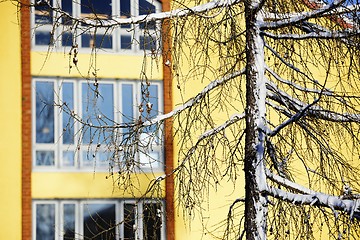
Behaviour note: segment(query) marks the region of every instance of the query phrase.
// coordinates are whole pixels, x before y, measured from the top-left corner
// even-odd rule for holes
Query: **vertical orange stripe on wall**
[[[30,39],[30,15],[29,0],[23,0],[20,5],[21,23],[21,57],[22,99],[22,239],[27,240],[31,239],[32,231],[32,225],[31,221],[32,217],[31,206],[32,208],[31,187],[31,171],[32,167],[31,152],[32,147],[31,136],[31,83],[30,60],[31,43]]]
[[[175,240],[175,223],[174,200],[174,179],[172,175],[168,175],[172,172],[174,166],[173,151],[173,133],[172,129],[173,127],[172,120],[170,119],[165,121],[165,172],[168,176],[165,181],[166,190],[166,194],[165,198],[166,202],[166,230],[167,240]],[[167,64],[171,62],[171,41],[170,20],[164,20],[162,28],[163,58],[163,73],[164,95],[164,112],[166,113],[171,111],[173,107],[172,98],[172,85],[171,64]],[[170,0],[163,0],[162,3],[162,11],[170,11]]]

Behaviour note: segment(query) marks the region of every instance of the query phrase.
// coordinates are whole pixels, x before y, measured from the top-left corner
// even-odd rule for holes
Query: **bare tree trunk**
[[[264,73],[264,43],[257,23],[260,19],[259,10],[261,6],[258,1],[248,1],[245,3],[246,21],[246,56],[247,60],[246,71],[246,128],[245,151],[245,161],[244,165],[245,177],[245,191],[246,195],[245,208],[245,223],[246,239],[250,240],[261,239],[266,239],[266,229],[267,201],[262,192],[266,189],[266,183],[264,159],[264,145],[266,124],[265,117],[266,110],[265,105],[266,87]]]

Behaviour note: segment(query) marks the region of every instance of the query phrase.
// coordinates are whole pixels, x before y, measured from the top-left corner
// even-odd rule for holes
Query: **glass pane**
[[[36,82],[36,143],[54,143],[54,109],[53,105],[54,101],[54,82]]]
[[[52,24],[52,12],[49,8],[49,7],[44,4],[40,4],[35,6],[35,24],[39,24],[41,25],[48,24]]]
[[[73,111],[74,109],[74,88],[73,83],[65,82],[62,86],[62,98],[63,102],[67,107],[66,111],[62,111],[63,119],[63,144],[73,144],[74,142],[74,120],[67,111]]]
[[[147,153],[139,153],[140,167],[143,168],[159,168],[160,164],[160,156],[159,152],[151,152]]]
[[[94,46],[94,42],[91,35],[89,34],[85,34],[85,33],[81,35],[81,43],[82,47],[89,48],[91,47],[92,49]]]
[[[135,238],[136,223],[135,221],[136,205],[134,204],[124,204],[124,240],[134,240]]]
[[[55,239],[55,204],[36,204],[36,240],[50,240]]]
[[[63,218],[64,223],[63,230],[63,234],[64,240],[69,239],[67,240],[74,239],[75,239],[75,204],[64,204],[63,208],[63,212],[64,220]]]
[[[84,205],[83,214],[84,239],[102,240],[107,239],[115,239],[116,230],[115,232],[116,224],[116,220],[115,215],[116,209],[115,204],[104,204],[101,203],[97,204],[88,204]]]
[[[82,47],[87,48],[96,48],[111,49],[112,47],[112,35],[104,34],[105,35],[97,34],[95,35],[86,33],[88,34],[83,34],[81,35],[82,43]]]
[[[72,0],[61,0],[61,4],[62,10],[70,14],[71,16],[72,14]],[[71,19],[66,17],[62,17],[62,23],[65,25],[70,25],[72,24],[72,20]]]
[[[144,204],[144,208],[143,212],[144,218],[144,239],[149,240],[160,240],[161,238],[161,228],[162,222],[161,217],[162,215],[161,204],[157,203],[146,203],[148,204]]]
[[[97,89],[92,88],[89,84],[83,82],[82,87],[82,107],[83,119],[90,124],[95,125],[113,125],[114,113],[114,109],[113,84],[99,84]],[[96,143],[109,142],[112,134],[111,131],[102,131],[95,129],[88,128],[84,130],[83,135],[83,142],[88,143],[92,142]]]
[[[131,49],[132,45],[131,47],[132,43],[132,39],[131,36],[121,35],[121,49]]]
[[[109,167],[110,161],[110,157],[111,153],[109,152],[104,151],[101,151],[97,152],[96,166],[103,167]]]
[[[121,92],[122,100],[122,107],[123,121],[124,123],[128,123],[133,122],[134,116],[133,117],[134,102],[133,100],[134,96],[133,89],[133,85],[131,84],[123,84],[122,87],[122,94]]]
[[[140,49],[143,50],[156,50],[156,39],[151,36],[147,36],[149,35],[145,36],[140,36]]]
[[[145,0],[139,0],[139,15],[146,15],[157,12],[156,11],[156,9],[154,5],[149,2]],[[155,23],[153,20],[152,22],[146,23],[140,23],[140,28],[143,29],[155,29]]]
[[[39,166],[54,166],[55,164],[54,151],[36,151],[36,165]]]
[[[62,35],[62,46],[67,46],[71,47],[73,44],[72,45],[73,41],[73,37],[72,33],[68,32],[63,32]]]
[[[81,17],[85,17],[95,19],[108,19],[111,17],[112,13],[112,7],[111,0],[103,0],[99,1],[87,0],[82,0],[81,5]]]
[[[122,17],[126,17],[127,18],[131,16],[130,0],[120,0],[120,14]]]
[[[93,163],[95,160],[95,155],[92,154],[94,153],[87,151],[83,151],[82,154],[82,166],[87,167],[93,167]]]
[[[35,34],[35,44],[38,45],[43,45],[48,46],[52,43],[51,38],[51,34],[50,32],[36,31]]]
[[[63,151],[63,155],[62,162],[63,166],[70,167],[75,165],[75,155],[74,151]]]

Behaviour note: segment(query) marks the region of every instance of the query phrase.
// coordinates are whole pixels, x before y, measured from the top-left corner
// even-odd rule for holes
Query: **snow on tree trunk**
[[[246,69],[246,128],[245,151],[245,161],[244,165],[245,177],[245,223],[246,239],[266,239],[267,200],[263,193],[266,188],[266,181],[264,160],[265,120],[265,105],[266,89],[264,73],[265,72],[264,61],[264,43],[257,23],[261,17],[259,13],[260,3],[256,1],[247,1],[245,4],[246,20],[246,58],[247,62]]]

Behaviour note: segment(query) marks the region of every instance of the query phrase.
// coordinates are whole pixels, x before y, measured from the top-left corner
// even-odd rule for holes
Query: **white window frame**
[[[141,240],[144,239],[143,230],[144,225],[143,214],[144,205],[153,203],[156,204],[161,204],[161,240],[166,240],[166,223],[164,202],[161,200],[151,200],[143,199],[145,200],[127,199],[109,199],[81,200],[83,199],[75,200],[40,200],[33,200],[32,205],[33,212],[32,217],[32,239],[36,239],[36,228],[37,224],[36,219],[36,209],[38,204],[54,204],[55,208],[55,240],[63,240],[64,218],[64,204],[75,204],[75,240],[83,240],[84,226],[83,222],[84,220],[84,208],[90,204],[115,204],[115,217],[116,223],[121,223],[115,229],[116,239],[124,239],[124,204],[134,204],[136,209],[135,214],[136,229],[135,232],[135,239]]]
[[[89,83],[85,80],[73,79],[50,78],[37,77],[33,78],[32,87],[32,146],[33,146],[32,157],[33,161],[32,165],[34,171],[95,171],[109,171],[109,164],[107,163],[101,166],[97,155],[92,161],[93,166],[84,166],[85,155],[91,154],[89,150],[97,149],[99,152],[108,153],[108,150],[104,148],[105,144],[98,148],[96,143],[91,144],[83,143],[78,139],[82,134],[77,134],[80,129],[81,123],[74,121],[74,144],[64,144],[62,135],[63,131],[63,120],[60,108],[54,107],[54,143],[36,143],[36,82],[52,82],[54,85],[54,101],[62,102],[62,95],[61,87],[63,83],[73,83],[74,112],[82,117],[82,83]],[[122,122],[121,115],[116,113],[122,108],[121,96],[122,84],[131,84],[133,88],[133,101],[134,106],[132,109],[134,119],[138,119],[139,115],[138,107],[141,102],[141,84],[146,84],[135,80],[117,80],[101,79],[99,84],[113,84],[113,91],[114,121],[119,123]],[[163,138],[162,133],[163,127],[161,126],[157,136],[161,142],[152,144],[149,153],[154,152],[159,154],[158,163],[151,165],[144,164],[138,167],[139,171],[144,172],[164,172]],[[54,151],[54,165],[36,165],[36,151]],[[163,90],[161,81],[151,81],[151,84],[157,86],[158,92],[158,109],[159,113],[163,113]],[[74,166],[64,166],[63,161],[64,161],[63,154],[66,151],[74,151]],[[140,161],[140,157],[137,153],[136,158]],[[117,169],[115,165],[114,170]]]
[[[112,36],[112,48],[110,49],[96,48],[97,52],[99,50],[103,53],[119,53],[140,55],[144,53],[144,51],[151,54],[155,54],[147,50],[140,48],[140,36],[144,36],[145,32],[147,32],[146,36],[150,35],[157,36],[156,45],[157,43],[157,49],[161,44],[161,23],[157,20],[155,29],[149,29],[145,30],[140,28],[139,23],[130,27],[131,31],[127,31],[130,29],[118,27],[114,28],[110,31]],[[62,32],[67,31],[71,32],[73,36],[73,40],[76,39],[76,42],[81,53],[91,53],[94,48],[88,47],[82,47],[81,36],[84,31],[80,25],[75,31],[70,29],[69,26],[60,24],[55,29],[53,39],[55,40],[52,46],[44,45],[35,45],[35,35],[36,31],[46,31],[50,32],[53,30],[55,14],[53,16],[53,23],[44,25],[35,25],[35,7],[31,7],[31,29],[32,36],[31,41],[32,49],[38,51],[48,51],[49,49],[63,51],[70,51],[71,47],[62,46],[61,35]],[[81,16],[81,0],[72,0],[72,13],[75,18]],[[132,40],[131,49],[121,49],[121,45],[120,41],[121,35],[131,36]],[[139,16],[139,0],[130,0],[131,17]],[[111,0],[112,8],[112,16],[116,17],[120,17],[120,0]],[[161,3],[157,0],[143,0],[155,6],[155,12],[158,13],[162,11]],[[61,0],[50,0],[52,6],[61,7]],[[96,30],[97,34],[105,34],[105,29],[97,28]],[[33,5],[36,0],[31,0]]]

